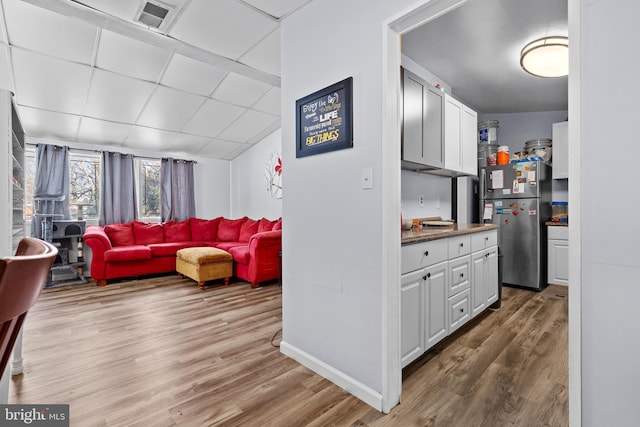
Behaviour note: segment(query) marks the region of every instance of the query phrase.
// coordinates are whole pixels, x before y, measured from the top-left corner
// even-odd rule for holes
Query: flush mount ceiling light
[[[530,74],[540,77],[559,77],[568,75],[568,38],[560,36],[554,36],[550,37],[545,37],[531,42],[522,49],[520,63],[523,69]]]

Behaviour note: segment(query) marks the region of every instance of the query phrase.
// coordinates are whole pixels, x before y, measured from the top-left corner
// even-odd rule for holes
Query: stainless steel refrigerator
[[[495,166],[490,166],[480,169],[480,217],[483,223],[493,223],[498,225],[498,244],[501,257],[502,280],[504,284],[540,290],[546,287],[547,281],[546,273],[547,269],[547,242],[545,221],[551,218],[551,166],[539,161],[534,161]]]

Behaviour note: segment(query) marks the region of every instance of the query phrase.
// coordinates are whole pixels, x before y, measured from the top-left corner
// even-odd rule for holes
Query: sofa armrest
[[[282,242],[282,230],[276,230],[257,233],[252,236],[249,242],[249,253],[250,259],[248,269],[249,276],[253,286],[256,283],[264,280],[268,280],[279,276]]]
[[[106,269],[104,255],[106,251],[112,249],[112,245],[107,235],[104,231],[103,227],[99,226],[87,226],[83,235],[83,240],[85,244],[91,248],[91,253],[92,257],[91,264],[91,275],[94,279],[99,280],[105,279],[106,273]]]

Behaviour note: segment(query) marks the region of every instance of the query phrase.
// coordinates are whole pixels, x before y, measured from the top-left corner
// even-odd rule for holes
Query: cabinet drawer
[[[549,226],[547,227],[548,233],[548,239],[551,240],[555,239],[556,240],[568,240],[569,236],[569,233],[568,226]]]
[[[497,245],[497,230],[490,230],[492,231],[482,232],[476,233],[471,235],[471,250],[474,252],[482,250],[489,247]]]
[[[432,241],[413,244],[402,246],[401,251],[401,262],[402,274],[406,273],[447,260],[447,251],[448,253],[447,239],[441,239]]]
[[[464,290],[470,288],[470,256],[465,256],[449,261],[449,281],[448,298]]]
[[[464,236],[452,237],[448,239],[448,255],[450,259],[456,258],[461,256],[470,254],[471,250],[471,240],[469,234]]]
[[[470,306],[470,290],[468,288],[462,292],[449,299],[449,333],[453,332],[469,321],[471,317]]]

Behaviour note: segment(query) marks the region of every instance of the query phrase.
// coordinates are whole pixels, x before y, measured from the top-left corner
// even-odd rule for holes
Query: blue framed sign
[[[352,112],[352,85],[353,77],[344,80],[327,87],[296,101],[296,158],[353,147]]]

